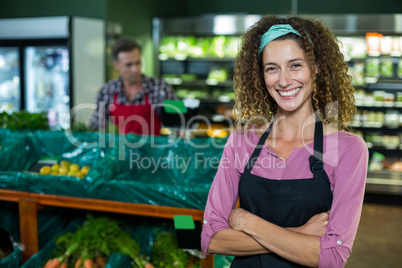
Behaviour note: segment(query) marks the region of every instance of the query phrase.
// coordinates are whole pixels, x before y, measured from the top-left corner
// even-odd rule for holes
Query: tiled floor
[[[351,255],[346,266],[348,268],[393,268],[402,267],[402,206],[364,203],[361,220],[356,238]]]

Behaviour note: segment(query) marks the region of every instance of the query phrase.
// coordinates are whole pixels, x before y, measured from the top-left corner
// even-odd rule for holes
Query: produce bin
[[[152,247],[155,242],[155,236],[158,231],[165,231],[174,234],[174,230],[172,224],[169,224],[165,221],[161,221],[155,220],[150,222],[139,217],[132,217],[117,219],[124,225],[126,230],[130,232],[132,238],[136,239],[140,246],[140,250],[141,254],[150,257],[152,256]],[[57,249],[54,238],[46,244],[39,252],[34,255],[21,266],[23,268],[36,268],[43,267],[48,259],[54,257],[54,253]],[[115,267],[129,268],[133,267],[132,260],[129,256],[114,252],[109,257],[107,261],[106,268],[117,268]],[[73,233],[85,222],[85,218],[75,218],[65,229],[54,236],[55,237],[61,234],[69,232],[69,233]],[[175,248],[170,247],[165,250],[166,254],[171,254],[169,250],[173,251],[178,248]],[[105,214],[98,214],[102,218]],[[188,254],[183,251],[183,254]],[[172,263],[171,267],[174,267]]]
[[[2,260],[0,260],[0,268],[19,268],[22,263],[22,254],[21,250],[17,248],[18,249],[16,249],[4,259]]]
[[[70,223],[62,230],[56,233],[42,248],[42,249],[26,261],[21,267],[22,268],[39,268],[44,266],[46,260],[51,257],[52,254],[56,247],[54,240],[54,237],[60,234],[67,232],[74,232],[80,224],[82,224],[83,220],[81,218],[77,218]]]
[[[39,248],[43,247],[53,238],[55,234],[65,229],[69,223],[69,219],[72,217],[71,213],[68,209],[52,207],[44,207],[38,211],[38,230]],[[0,202],[0,227],[8,231],[15,242],[20,242],[19,216],[18,213],[18,204],[10,202]]]
[[[93,132],[76,132],[72,133],[60,131],[12,131],[2,129],[0,133],[0,154],[3,162],[13,163],[15,165],[0,165],[0,189],[22,191],[31,194],[45,194],[76,197],[143,204],[203,210],[205,206],[209,189],[214,177],[226,142],[226,138],[196,138],[189,140],[181,139],[173,141],[166,137],[160,137],[140,136],[132,134],[122,136],[113,134]],[[31,172],[30,168],[44,158],[54,158],[60,161],[67,161],[78,164],[91,166],[88,174],[84,177],[45,175]],[[39,252],[31,258],[27,264],[48,253],[46,249],[49,238],[44,239],[39,223]],[[141,244],[141,251],[149,253],[150,241]],[[118,256],[114,256],[115,260],[124,261]],[[41,213],[39,209],[38,214],[38,224]],[[13,154],[16,150],[23,153]],[[57,230],[48,233],[53,235]],[[148,249],[142,248],[148,244]],[[11,152],[6,154],[2,152]]]
[[[0,188],[14,190],[60,195],[147,204],[199,209],[204,210],[209,189],[216,172],[226,139],[218,138],[197,138],[189,140],[181,139],[173,142],[167,137],[159,137],[141,136],[130,134],[126,136],[93,132],[71,133],[59,131],[13,131],[1,130],[0,135],[0,143],[3,142],[0,151]],[[83,166],[86,165],[91,167],[86,177],[82,179],[77,177],[45,175],[29,172],[30,167],[44,157],[53,157]]]

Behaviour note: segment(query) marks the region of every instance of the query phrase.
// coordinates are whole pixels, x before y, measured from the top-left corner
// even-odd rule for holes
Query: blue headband
[[[298,31],[294,30],[292,26],[288,24],[278,24],[270,27],[268,31],[262,35],[261,39],[261,43],[259,47],[258,54],[260,54],[264,47],[270,42],[281,36],[285,35],[289,33],[293,33],[301,37],[301,35]]]

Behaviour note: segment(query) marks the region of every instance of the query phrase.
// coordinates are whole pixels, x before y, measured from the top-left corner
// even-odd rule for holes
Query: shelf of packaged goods
[[[396,130],[400,130],[402,127],[402,126],[398,126],[386,125],[380,122],[365,122],[363,123],[359,122],[355,122],[349,127],[355,128],[374,129],[383,129]]]
[[[200,99],[203,104],[208,105],[215,105],[221,104],[229,107],[233,107],[235,103],[235,101],[231,98],[227,96],[220,96],[222,97],[214,98],[206,98]]]
[[[235,62],[236,59],[233,57],[193,57],[181,56],[173,58],[171,57],[167,57],[163,55],[159,55],[159,60],[163,62],[166,61],[197,61],[216,62]]]
[[[402,151],[402,144],[396,145],[375,145],[371,142],[366,142],[367,146],[367,148],[371,150],[384,151],[390,151],[388,150],[395,151]]]
[[[203,215],[203,210],[163,206],[106,200],[88,198],[84,198],[56,195],[35,193],[3,189],[0,189],[0,201],[19,202],[19,211],[20,229],[21,243],[24,247],[23,256],[24,262],[39,250],[38,241],[37,210],[42,206],[52,206],[88,210],[116,213],[122,214],[143,216],[161,218],[172,219],[176,215],[190,215],[194,220],[202,223]],[[209,256],[205,259],[201,259],[201,267],[213,267],[213,257]]]
[[[183,100],[188,99],[199,99],[201,103],[200,106],[211,106],[215,107],[220,104],[229,107],[233,107],[235,103],[235,102],[232,96],[223,94],[220,96],[215,98],[211,97],[197,97],[190,92],[186,92],[186,95],[182,95],[178,94],[176,95],[180,95],[179,99]]]
[[[366,60],[366,57],[358,58],[354,57],[350,58],[350,57],[344,60],[346,61],[344,62],[348,63],[363,62],[363,64]]]
[[[164,80],[168,83],[173,86],[192,87],[206,87],[210,86],[221,87],[233,87],[234,83],[233,81],[229,80],[224,81],[220,81],[213,79],[199,80],[187,81],[180,78],[165,78]]]
[[[366,188],[366,193],[385,194],[402,195],[402,172],[397,172],[389,171],[383,170],[385,171],[369,171],[367,175]]]
[[[402,102],[379,102],[373,103],[369,102],[371,103],[358,103],[357,102],[356,107],[358,110],[367,109],[377,109],[375,110],[381,109],[385,109],[383,108],[390,109],[402,109]]]
[[[376,83],[370,83],[366,84],[364,88],[366,91],[367,92],[372,92],[378,90],[382,90],[390,92],[400,92],[400,91],[402,88],[402,79],[385,79],[381,78],[377,80]]]

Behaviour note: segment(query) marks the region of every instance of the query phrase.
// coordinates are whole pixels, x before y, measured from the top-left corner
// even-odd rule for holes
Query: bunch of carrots
[[[121,227],[117,221],[106,217],[96,217],[89,216],[83,225],[77,229],[75,233],[66,233],[57,237],[55,241],[57,250],[48,261],[44,264],[43,268],[104,268],[111,253],[119,253],[127,255],[133,259],[133,267],[145,268],[149,268],[153,267],[145,256],[140,254],[140,247],[136,240],[131,238],[129,233]]]

